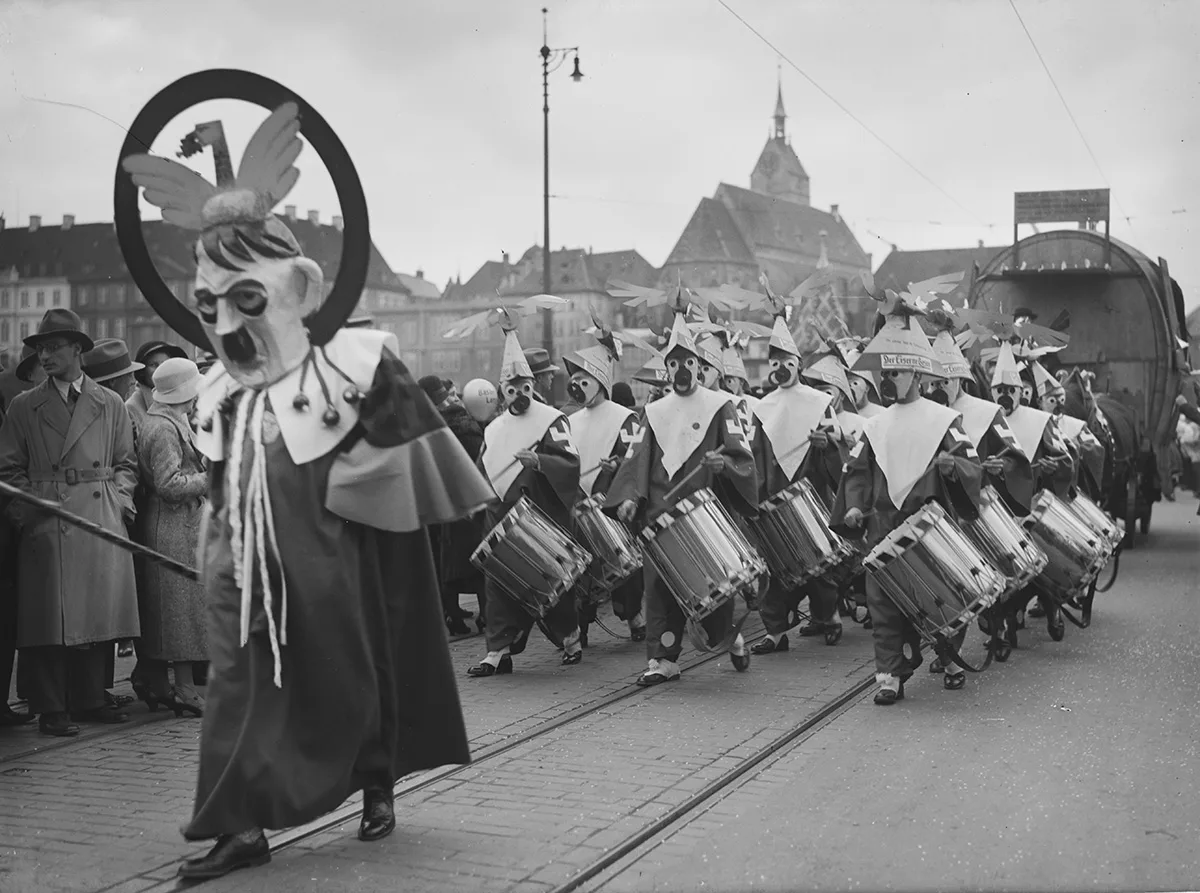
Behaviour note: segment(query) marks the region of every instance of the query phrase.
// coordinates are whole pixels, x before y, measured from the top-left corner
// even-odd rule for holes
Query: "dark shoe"
[[[930,673],[944,673],[945,668],[940,658],[934,658],[931,663],[929,669]]]
[[[966,675],[964,671],[956,674],[946,674],[943,678],[944,689],[949,690],[961,690],[965,685]]]
[[[70,722],[67,713],[43,714],[39,722],[39,730],[41,734],[58,737],[73,737],[79,734],[79,726]]]
[[[1057,642],[1062,641],[1065,635],[1065,621],[1060,611],[1057,608],[1052,611],[1047,613],[1047,630],[1052,640]]]
[[[581,663],[583,655],[582,650],[572,653],[568,653],[564,651],[564,653],[561,659],[561,665],[566,666],[575,665]]]
[[[816,622],[805,622],[798,627],[797,634],[802,637],[814,637],[820,635],[824,632],[824,624]]]
[[[744,672],[749,669],[751,658],[750,649],[748,649],[741,655],[734,654],[731,650],[729,654],[732,664],[737,672]]]
[[[480,634],[484,633],[486,622],[482,612],[476,617],[475,625],[478,632]]]
[[[843,634],[843,625],[840,623],[825,623],[824,638],[826,646],[833,646],[839,643]]]
[[[114,708],[121,708],[133,703],[135,699],[133,696],[125,695],[116,695],[106,691],[105,694],[105,705]]]
[[[138,699],[145,703],[149,712],[156,712],[160,705],[167,707],[171,707],[171,696],[169,691],[164,693],[154,692],[144,681],[131,679],[131,685]]]
[[[465,623],[462,618],[458,617],[447,616],[445,619],[448,631],[451,635],[464,636],[470,634],[470,629]]]
[[[265,835],[261,835],[254,843],[244,843],[235,835],[226,835],[219,838],[217,843],[205,856],[185,861],[178,871],[180,877],[191,879],[212,879],[221,877],[237,869],[254,867],[268,863],[271,857],[269,845]]]
[[[783,634],[778,642],[774,642],[770,637],[765,637],[761,640],[750,647],[750,653],[757,655],[762,655],[771,653],[789,651],[789,641],[787,635]]]
[[[36,719],[36,714],[27,712],[21,713],[13,711],[5,705],[3,710],[0,710],[0,727],[15,727],[29,723]]]
[[[369,789],[363,791],[363,808],[358,835],[359,840],[366,842],[377,841],[389,835],[395,829],[396,823],[394,811],[394,796],[391,790]]]
[[[881,688],[874,696],[874,704],[881,706],[889,706],[904,698],[904,682],[903,678],[900,682],[898,690],[894,692],[888,689]]]
[[[512,656],[506,655],[501,658],[498,666],[493,666],[486,662],[482,662],[468,669],[467,675],[471,677],[478,678],[489,677],[495,675],[511,674],[513,670]]]
[[[634,626],[630,628],[630,637],[633,642],[644,642],[646,638],[646,626]]]
[[[129,722],[129,715],[114,706],[106,704],[105,706],[71,714],[71,719],[78,722],[85,722],[103,724],[117,724]]]
[[[117,649],[117,658],[126,658],[134,655],[134,648],[132,640],[127,640],[118,644]]]

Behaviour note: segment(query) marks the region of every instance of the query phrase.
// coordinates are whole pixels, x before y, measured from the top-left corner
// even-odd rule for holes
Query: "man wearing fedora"
[[[161,341],[151,341],[140,345],[134,358],[138,370],[132,373],[138,387],[126,394],[126,405],[132,421],[136,440],[138,431],[146,415],[153,403],[152,392],[154,387],[152,378],[155,371],[165,360],[172,358],[189,359],[186,351],[182,347]]]
[[[535,398],[548,405],[554,406],[554,378],[560,367],[553,364],[550,359],[549,352],[542,348],[530,348],[523,351],[524,356],[533,375],[535,388]]]
[[[71,720],[110,723],[127,721],[128,716],[105,699],[105,651],[116,640],[138,637],[139,627],[131,554],[38,510],[35,506],[14,500],[6,510],[20,531],[17,642],[28,670],[30,711],[40,715],[40,730],[47,735],[70,736],[79,732]],[[0,434],[0,480],[123,536],[135,513],[133,495],[138,476],[130,419],[121,398],[83,374],[82,356],[94,347],[75,312],[58,308],[49,310],[25,344],[34,349],[47,380],[13,399]]]

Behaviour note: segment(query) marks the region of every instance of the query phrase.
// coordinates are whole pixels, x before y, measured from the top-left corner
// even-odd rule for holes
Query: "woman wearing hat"
[[[146,546],[185,564],[194,560],[208,488],[206,465],[196,448],[189,416],[195,405],[201,379],[197,365],[186,359],[173,357],[164,360],[153,373],[152,402],[142,423],[138,447],[139,464],[145,493],[141,533]],[[204,702],[194,688],[192,662],[208,660],[204,586],[148,561],[145,568],[140,607],[142,634],[139,653],[143,686],[142,697],[152,710],[161,702],[178,714],[202,715]],[[174,669],[174,688],[167,681],[167,665]]]

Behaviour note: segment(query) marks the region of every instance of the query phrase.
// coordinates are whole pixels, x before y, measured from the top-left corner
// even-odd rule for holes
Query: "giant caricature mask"
[[[769,377],[778,387],[785,388],[793,387],[799,382],[801,362],[799,358],[785,351],[771,349],[769,363],[770,372]]]
[[[301,365],[311,348],[304,319],[318,308],[323,296],[323,275],[318,264],[300,255],[299,247],[286,227],[273,217],[264,224],[242,223],[221,225],[205,233],[196,246],[197,270],[195,284],[195,307],[215,352],[231,376],[243,386],[258,389],[274,383]]]
[[[568,390],[571,397],[575,402],[584,407],[592,407],[603,401],[605,396],[603,387],[595,377],[581,370],[574,370],[571,375],[568,386]]]
[[[688,396],[695,391],[700,382],[701,363],[698,357],[684,349],[676,348],[668,356],[666,360],[667,374],[675,393],[681,396]]]
[[[1052,415],[1062,414],[1063,409],[1063,405],[1065,401],[1065,391],[1060,387],[1051,390],[1040,398],[1040,408],[1044,411]]]
[[[950,406],[956,402],[960,394],[960,384],[957,378],[932,378],[927,381],[924,388],[926,398],[945,406]]]
[[[881,378],[879,388],[881,398],[885,405],[891,405],[897,402],[904,402],[911,390],[915,380],[915,373],[910,370],[903,370],[889,369],[881,371]]]
[[[534,398],[535,385],[533,378],[523,377],[512,379],[502,383],[501,390],[505,405],[510,413],[517,416],[522,415],[529,410]]]

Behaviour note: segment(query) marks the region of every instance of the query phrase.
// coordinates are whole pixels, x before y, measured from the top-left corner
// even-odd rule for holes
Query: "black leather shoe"
[[[729,654],[733,667],[739,672],[744,672],[749,669],[751,658],[750,649],[747,649],[742,655],[738,655],[731,652]]]
[[[773,641],[770,637],[765,637],[761,640],[750,647],[751,654],[760,655],[788,651],[789,649],[789,641],[787,635],[783,634],[777,642]]]
[[[221,877],[235,870],[263,865],[270,861],[270,849],[266,836],[261,834],[254,843],[243,843],[237,835],[225,835],[219,838],[216,844],[205,856],[185,861],[179,868],[178,876],[189,879],[212,879]]]
[[[482,678],[497,675],[511,674],[513,671],[513,663],[510,655],[506,655],[501,658],[498,666],[493,666],[486,662],[482,662],[472,667],[467,670],[467,675],[476,678]]]
[[[389,835],[395,829],[394,800],[393,791],[377,789],[364,790],[363,795],[364,799],[362,816],[358,832],[358,839],[365,842],[377,841]]]
[[[79,734],[79,726],[71,723],[66,713],[51,713],[42,715],[39,724],[39,730],[41,734],[58,737],[73,737]]]
[[[21,713],[13,711],[5,705],[4,709],[0,711],[0,727],[13,727],[26,724],[36,719],[36,714],[27,712]]]
[[[843,634],[843,625],[840,623],[829,623],[825,624],[824,637],[825,645],[832,646],[839,644]]]
[[[561,661],[561,665],[566,666],[575,665],[581,663],[583,655],[582,650],[572,653],[564,652]]]
[[[889,706],[900,700],[904,700],[904,680],[901,678],[898,690],[894,692],[888,689],[881,689],[874,695],[874,704],[881,706]]]
[[[943,678],[943,685],[946,690],[960,690],[965,686],[966,676],[965,672],[961,672],[956,674],[946,674]]]
[[[1057,642],[1062,641],[1065,635],[1065,622],[1060,610],[1056,608],[1051,612],[1047,612],[1047,630],[1052,640]]]
[[[797,634],[802,637],[813,637],[824,634],[824,625],[816,622],[805,622],[798,627]]]

